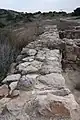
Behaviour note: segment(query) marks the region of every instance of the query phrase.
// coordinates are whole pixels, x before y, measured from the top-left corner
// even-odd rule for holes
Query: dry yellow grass
[[[1,30],[0,35],[0,80],[2,80],[6,74],[8,70],[11,63],[14,62],[15,62],[15,60],[17,56],[23,47],[24,47],[29,43],[32,41],[36,40],[36,37],[43,32],[43,29],[42,29],[40,24],[37,22],[33,22],[31,23],[23,24],[19,26],[10,28],[5,28],[2,30],[1,28],[0,32]]]
[[[10,30],[9,38],[9,42],[13,44],[11,45],[14,45],[19,48],[21,48],[25,46],[32,41],[36,40],[36,37],[42,33],[43,31],[43,30],[41,26],[38,22],[31,22],[33,23],[29,23],[22,26],[11,31]]]

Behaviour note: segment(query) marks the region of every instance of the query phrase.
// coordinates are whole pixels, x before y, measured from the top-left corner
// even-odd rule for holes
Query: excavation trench
[[[62,63],[61,61],[62,65],[63,73],[62,73],[65,79],[66,84],[67,86],[71,91],[74,95],[77,102],[80,104],[80,33],[79,29],[77,33],[76,29],[73,31],[74,30],[69,30],[65,31],[64,29],[64,31],[60,31],[59,34],[60,39],[63,41],[64,45],[64,49],[60,48],[62,51],[61,50],[62,54]],[[77,27],[73,27],[75,28],[76,28]]]

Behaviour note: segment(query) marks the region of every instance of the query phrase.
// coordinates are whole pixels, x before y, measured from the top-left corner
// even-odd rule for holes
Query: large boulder
[[[72,94],[69,95],[65,97],[53,95],[52,94],[48,94],[48,95],[38,96],[37,101],[38,99],[37,105],[38,103],[37,107],[38,106],[37,110],[40,115],[41,119],[42,118],[41,120],[45,119],[46,117],[46,120],[53,119],[60,120],[58,119],[63,120],[61,119],[66,120],[76,120],[77,117],[77,120],[79,120],[80,117],[79,112],[79,107],[74,98]],[[71,102],[72,101],[74,102]]]

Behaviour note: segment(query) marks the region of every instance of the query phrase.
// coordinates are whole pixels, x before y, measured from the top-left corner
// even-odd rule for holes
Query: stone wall
[[[64,44],[59,38],[58,30],[56,25],[53,26],[51,25],[45,27],[45,31],[41,36],[40,34],[39,39],[29,44],[22,50],[21,54],[17,57],[16,62],[12,66],[6,78],[2,81],[2,85],[0,87],[0,120],[79,120],[80,118],[79,110],[79,106],[71,92],[66,86],[64,77],[62,75],[62,67],[61,63],[62,59],[62,51],[64,48]],[[60,45],[62,45],[61,49],[60,50]]]

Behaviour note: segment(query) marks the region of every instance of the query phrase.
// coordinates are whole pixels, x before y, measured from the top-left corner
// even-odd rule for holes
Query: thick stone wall
[[[8,74],[7,76],[2,82],[3,85],[0,88],[0,98],[1,96],[0,103],[0,120],[78,120],[80,119],[79,112],[79,106],[75,100],[75,99],[71,92],[66,86],[64,77],[62,75],[62,67],[61,63],[62,57],[61,51],[59,50],[59,46],[61,43],[61,39],[60,41],[58,31],[56,25],[52,26],[47,26],[45,27],[45,31],[41,36],[40,34],[39,39],[29,44],[24,48],[23,49],[21,53],[17,58],[16,63],[12,65],[11,69]]]

